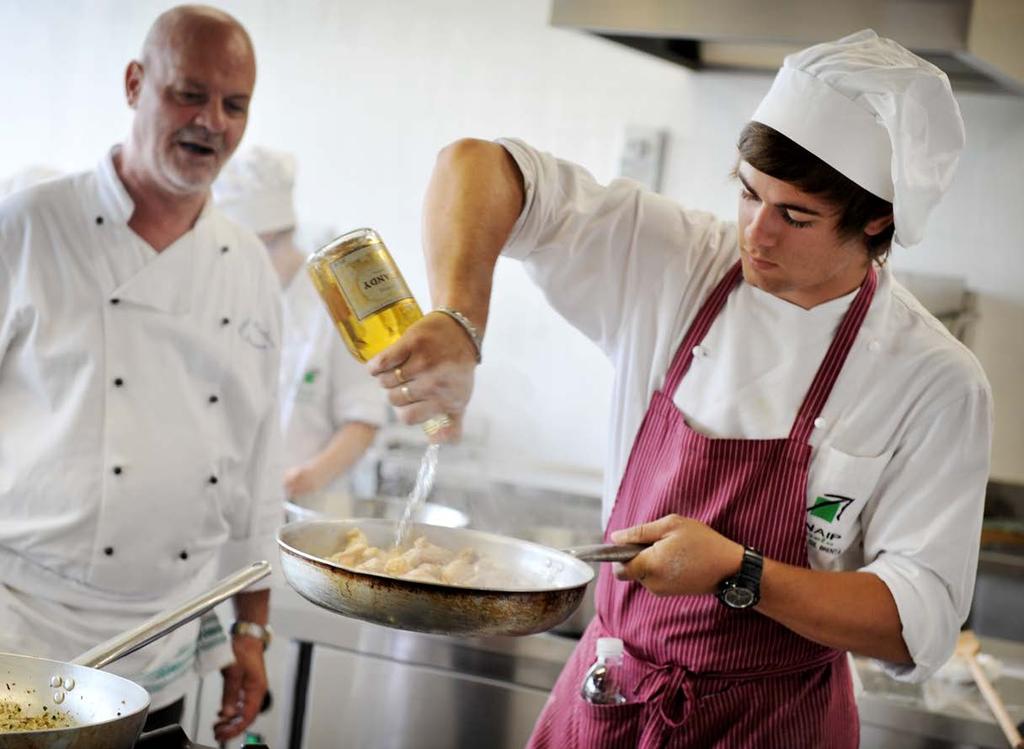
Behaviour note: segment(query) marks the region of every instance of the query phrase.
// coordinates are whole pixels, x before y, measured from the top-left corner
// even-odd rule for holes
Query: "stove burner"
[[[180,725],[172,725],[142,734],[135,745],[135,749],[216,749],[218,748],[195,743],[190,740]],[[267,749],[266,744],[253,744],[247,746],[247,749]]]

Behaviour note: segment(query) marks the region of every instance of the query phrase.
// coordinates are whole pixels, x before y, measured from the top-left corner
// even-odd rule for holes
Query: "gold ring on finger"
[[[428,436],[432,436],[443,429],[449,427],[453,424],[452,420],[447,414],[443,414],[429,419],[423,423],[423,428]]]
[[[394,368],[395,375],[397,379],[397,384],[401,385],[405,383],[405,378],[403,377],[401,368],[400,366]]]
[[[404,396],[407,402],[406,405],[411,405],[414,401],[411,395],[408,385],[402,385],[400,389]]]

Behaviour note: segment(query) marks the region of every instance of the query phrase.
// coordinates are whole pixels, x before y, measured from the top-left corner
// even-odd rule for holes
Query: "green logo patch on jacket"
[[[827,522],[831,523],[841,518],[846,509],[854,502],[854,499],[840,495],[830,494],[816,497],[814,504],[811,507],[807,508],[810,515],[823,519]]]

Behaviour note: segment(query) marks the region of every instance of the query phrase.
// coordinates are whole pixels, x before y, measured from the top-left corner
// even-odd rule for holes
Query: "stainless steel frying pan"
[[[223,579],[207,592],[152,618],[135,628],[82,654],[72,662],[62,662],[22,655],[0,653],[0,701],[19,704],[25,715],[57,714],[56,724],[71,722],[71,726],[28,731],[0,732],[0,749],[128,749],[134,745],[143,727],[150,703],[148,692],[130,680],[98,670],[103,666],[135,651],[207,611],[270,573],[270,565],[266,561],[256,563]]]
[[[326,559],[344,547],[347,531],[359,527],[372,544],[386,549],[394,544],[395,522],[367,519],[304,521],[290,523],[279,530],[278,536],[283,574],[290,585],[305,598],[318,605],[344,615],[392,627],[422,632],[465,636],[526,635],[548,630],[565,620],[579,604],[594,573],[586,562],[630,560],[643,549],[643,545],[597,545],[560,551],[535,543],[469,529],[416,525],[413,533],[454,551],[469,547],[527,581],[517,589],[472,588],[407,580],[351,570]]]

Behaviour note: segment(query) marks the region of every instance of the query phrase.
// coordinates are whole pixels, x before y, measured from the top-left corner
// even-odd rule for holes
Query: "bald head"
[[[125,84],[127,103],[136,111],[131,134],[121,157],[138,184],[151,185],[158,191],[198,199],[203,196],[226,160],[230,157],[244,134],[256,73],[255,58],[251,39],[238,20],[222,11],[204,6],[186,5],[173,8],[159,16],[146,36],[140,60],[130,62],[126,71]]]
[[[150,29],[144,41],[141,57],[143,65],[147,67],[162,64],[168,56],[198,46],[206,47],[213,45],[221,48],[228,54],[235,57],[248,57],[255,67],[255,57],[252,42],[245,28],[232,16],[218,9],[200,5],[182,5],[170,9],[159,16]]]

